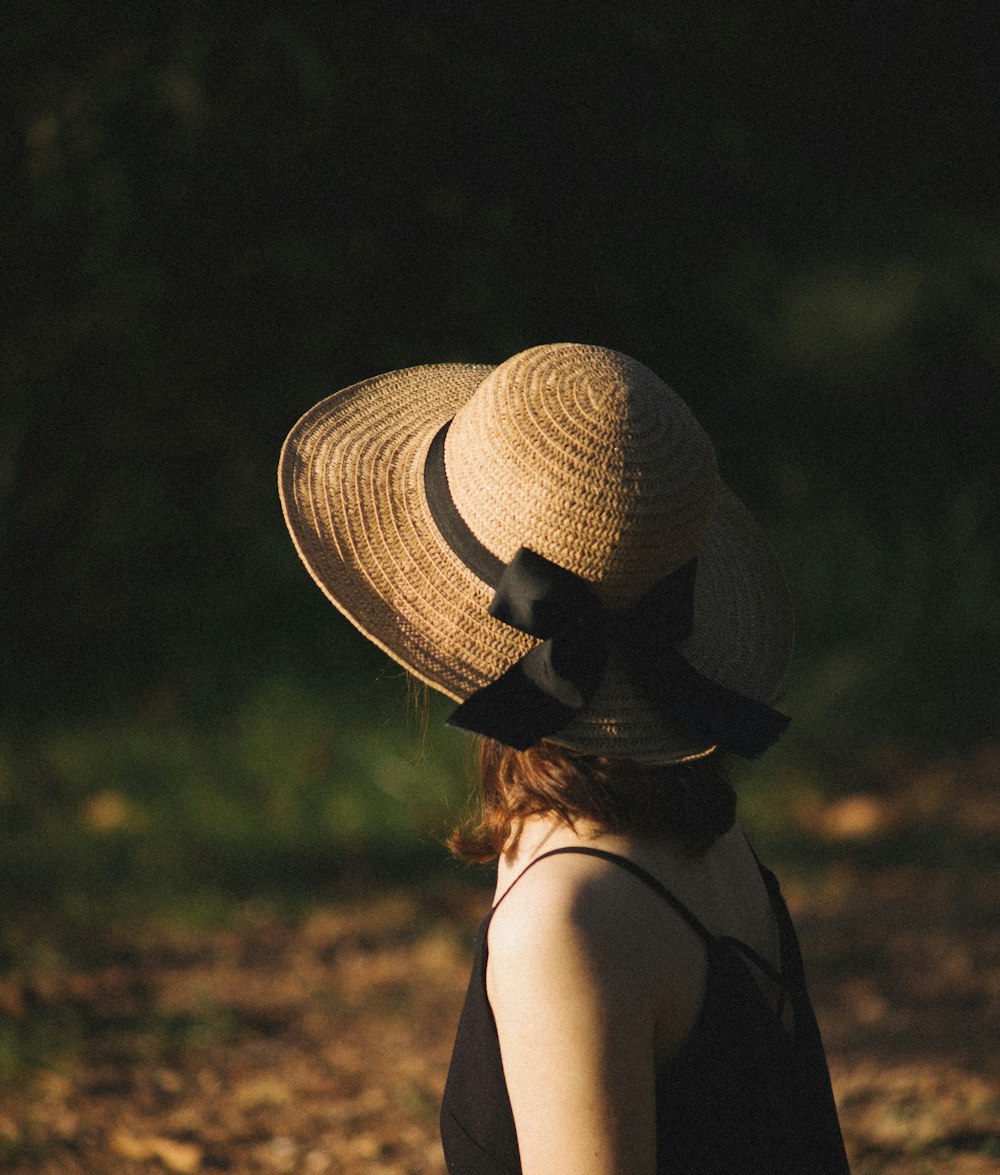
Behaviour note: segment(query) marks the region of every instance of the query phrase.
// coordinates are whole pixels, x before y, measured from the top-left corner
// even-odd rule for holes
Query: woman
[[[460,702],[449,722],[481,736],[481,819],[452,838],[453,849],[476,860],[499,856],[497,902],[482,927],[442,1108],[442,1138],[451,1175],[522,1171],[527,1175],[650,1175],[654,1172],[826,1173],[847,1171],[822,1048],[806,993],[795,936],[773,877],[758,864],[733,819],[734,801],[720,762],[724,752],[756,758],[780,735],[788,720],[770,707],[791,653],[791,616],[781,573],[757,526],[718,476],[713,446],[682,401],[643,364],[599,347],[559,344],[525,351],[495,368],[451,364],[403,370],[356,385],[318,404],[292,431],[283,450],[279,479],[285,516],[299,553],[319,586],[361,631],[420,679]]]

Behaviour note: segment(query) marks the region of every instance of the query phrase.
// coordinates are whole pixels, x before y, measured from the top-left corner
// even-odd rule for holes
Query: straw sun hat
[[[751,517],[719,479],[713,446],[686,406],[652,371],[625,355],[595,346],[556,344],[526,350],[496,367],[441,363],[400,370],[353,385],[318,403],[294,426],[281,452],[279,485],[285,518],[299,554],[318,586],[358,629],[415,676],[461,704],[449,721],[520,747],[546,737],[585,752],[629,757],[647,763],[679,761],[719,745],[753,758],[779,735],[787,720],[769,707],[790,657],[792,628],[788,595],[774,555]]]

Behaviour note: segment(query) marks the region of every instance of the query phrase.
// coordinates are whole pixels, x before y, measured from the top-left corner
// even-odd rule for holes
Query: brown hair
[[[478,747],[478,796],[469,815],[451,834],[446,842],[453,854],[467,861],[486,862],[497,857],[520,821],[532,815],[550,814],[573,828],[579,820],[591,823],[606,832],[633,833],[677,841],[683,850],[697,856],[733,826],[737,800],[719,753],[670,765],[644,766],[631,760],[583,754],[545,740],[521,752],[484,737]]]

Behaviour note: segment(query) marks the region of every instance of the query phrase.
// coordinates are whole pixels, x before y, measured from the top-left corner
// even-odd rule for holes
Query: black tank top
[[[601,857],[625,869],[658,893],[705,941],[708,958],[705,995],[696,1023],[679,1051],[656,1074],[657,1132],[657,1171],[677,1175],[842,1175],[849,1172],[821,1040],[806,988],[798,941],[775,876],[759,866],[781,931],[781,975],[743,943],[713,934],[653,876],[629,859],[594,848],[566,847],[541,854],[531,865],[549,856],[571,852]],[[487,936],[492,909],[479,928],[470,983],[458,1029],[441,1110],[441,1136],[449,1175],[520,1175],[521,1169],[514,1122],[504,1077],[497,1033],[486,991]],[[777,982],[792,1005],[794,1032],[790,1034],[763,994],[747,963],[747,958]]]

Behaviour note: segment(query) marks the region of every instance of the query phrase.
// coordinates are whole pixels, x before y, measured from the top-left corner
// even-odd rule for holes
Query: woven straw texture
[[[451,497],[478,540],[506,563],[522,544],[587,580],[609,608],[627,607],[655,582],[698,554],[694,633],[680,649],[696,669],[762,702],[773,699],[791,654],[792,623],[788,596],[777,562],[756,524],[718,477],[712,445],[682,400],[638,361],[602,348],[558,343],[531,349],[494,368],[452,363],[405,369],[356,384],[315,405],[291,430],[280,457],[279,490],[288,526],[301,558],[323,592],[365,635],[422,681],[459,701],[504,673],[536,641],[487,615],[493,592],[449,550],[431,518],[423,487],[423,465],[431,439],[445,421],[452,419],[444,451]],[[668,762],[706,749],[656,713],[631,686],[613,646],[607,673],[589,708],[555,738],[589,753],[629,756],[643,762]]]

